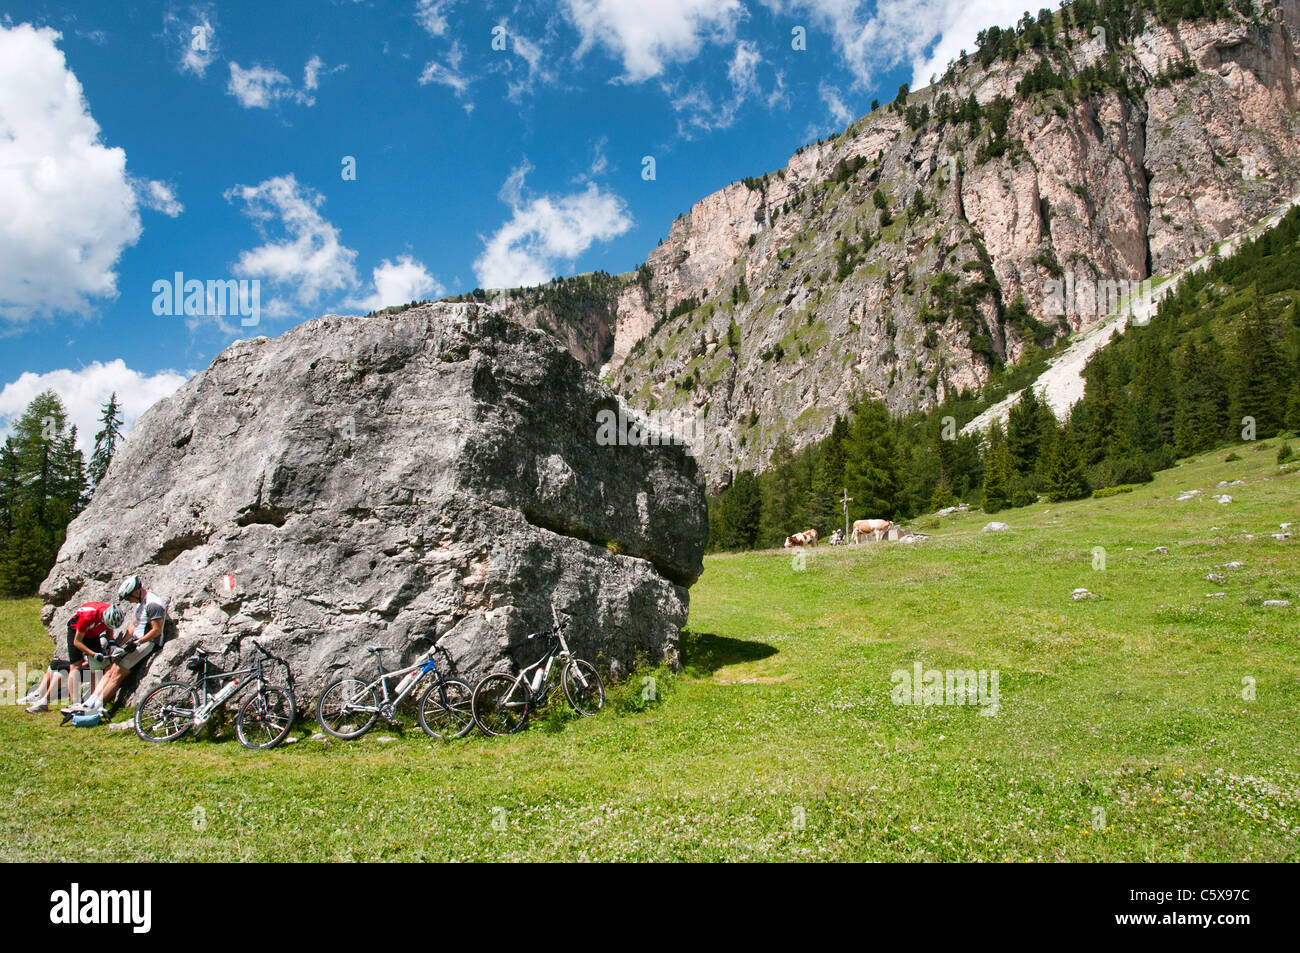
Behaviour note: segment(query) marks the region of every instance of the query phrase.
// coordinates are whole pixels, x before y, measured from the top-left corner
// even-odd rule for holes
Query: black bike
[[[296,715],[296,706],[291,691],[268,683],[263,671],[264,660],[285,664],[254,641],[253,644],[261,655],[249,668],[225,671],[216,668],[209,659],[209,653],[200,648],[186,663],[186,668],[195,674],[194,684],[177,681],[165,682],[150,692],[135,712],[135,730],[142,739],[155,743],[170,742],[206,724],[227,701],[243,693],[251,686],[256,690],[239,709],[235,722],[236,734],[241,745],[250,749],[270,749],[281,743],[288,734]]]
[[[605,694],[602,682],[594,667],[571,653],[564,636],[567,620],[561,623],[552,606],[553,628],[528,635],[529,640],[539,636],[549,636],[552,641],[541,659],[514,675],[500,673],[487,676],[475,687],[472,703],[474,722],[488,735],[504,735],[520,731],[526,724],[531,710],[543,704],[550,690],[550,677],[557,658],[562,666],[561,680],[565,696],[573,709],[581,716],[593,715],[603,707]]]

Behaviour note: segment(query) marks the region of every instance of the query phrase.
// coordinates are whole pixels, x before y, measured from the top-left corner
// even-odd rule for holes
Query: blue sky
[[[618,272],[634,268],[690,204],[730,181],[781,167],[798,146],[843,127],[907,81],[921,86],[989,23],[1013,23],[1024,4],[997,0],[653,0],[556,0],[546,3],[440,0],[165,3],[9,3],[0,12],[0,341],[0,428],[43,387],[58,390],[87,439],[96,406],[117,389],[131,419],[242,336],[277,333],[321,313],[362,313],[379,306],[597,269]],[[154,283],[178,273],[197,280],[258,280],[258,325],[243,327],[239,316],[156,314]],[[655,157],[655,179],[642,177],[645,156]],[[355,161],[355,178],[345,177],[345,156]]]

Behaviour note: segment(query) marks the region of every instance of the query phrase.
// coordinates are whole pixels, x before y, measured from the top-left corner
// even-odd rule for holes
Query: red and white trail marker
[[[226,574],[223,579],[224,588],[228,591],[233,591],[235,587],[235,579],[233,574]]]

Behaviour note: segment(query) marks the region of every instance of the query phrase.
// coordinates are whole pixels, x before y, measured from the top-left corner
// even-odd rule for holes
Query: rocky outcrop
[[[826,434],[835,417],[861,395],[881,398],[897,413],[931,407],[948,395],[983,386],[999,364],[1017,362],[1028,347],[1093,328],[1138,281],[1182,270],[1226,237],[1261,221],[1300,187],[1297,117],[1299,0],[1282,0],[1249,17],[1161,25],[1154,16],[1133,40],[1112,48],[1100,36],[1075,28],[1052,47],[981,66],[971,58],[897,108],[882,107],[831,138],[802,148],[781,170],[732,184],[704,198],[673,223],[666,239],[649,254],[644,274],[607,294],[612,317],[581,332],[603,342],[613,325],[613,345],[599,356],[583,355],[590,367],[605,364],[609,384],[640,409],[694,416],[707,439],[695,449],[715,485],[737,469],[762,467],[782,434],[799,447]],[[1072,87],[1024,93],[1020,81],[1043,61]],[[984,113],[975,124],[952,115],[972,95]],[[1005,135],[995,144],[993,106],[1006,97]],[[1068,288],[1105,286],[1104,294],[1060,293]],[[906,111],[924,107],[929,118],[910,123]]]
[[[230,346],[208,369],[141,417],[87,510],[72,523],[56,565],[42,587],[45,621],[57,634],[81,601],[108,598],[121,576],[136,572],[169,600],[178,635],[154,662],[147,683],[174,673],[197,645],[219,651],[255,635],[292,664],[302,702],[340,671],[369,665],[361,646],[371,642],[390,647],[389,662],[412,658],[434,636],[469,682],[513,659],[528,664],[540,649],[522,638],[550,621],[550,605],[571,618],[574,650],[621,673],[640,658],[673,660],[688,604],[687,588],[701,572],[707,519],[695,462],[681,446],[608,446],[598,439],[600,411],[618,409],[619,401],[552,338],[474,304],[440,304],[367,319],[327,316],[299,326],[278,339],[260,338]]]

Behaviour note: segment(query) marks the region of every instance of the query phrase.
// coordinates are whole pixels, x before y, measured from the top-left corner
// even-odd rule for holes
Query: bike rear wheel
[[[182,682],[165,682],[149,693],[137,708],[134,720],[136,732],[141,739],[154,743],[174,741],[192,728],[194,714],[199,706],[198,692],[193,686]]]
[[[527,722],[530,704],[530,691],[524,680],[507,674],[494,674],[482,679],[474,690],[472,702],[472,713],[475,724],[486,734],[497,736],[515,733],[521,730]]]
[[[603,684],[595,668],[588,662],[575,658],[565,668],[562,675],[562,684],[567,699],[574,710],[584,716],[594,715],[603,708],[605,697]]]
[[[419,702],[419,722],[422,728],[429,736],[442,740],[465,737],[473,728],[472,689],[463,682],[451,678],[432,683],[425,691]]]
[[[242,746],[250,749],[263,750],[275,747],[288,735],[296,715],[296,706],[291,694],[284,689],[272,686],[265,686],[247,701],[236,718],[236,734]]]
[[[372,728],[378,719],[379,694],[357,678],[345,678],[334,683],[323,692],[317,703],[317,721],[327,734],[346,740],[358,738]]]

